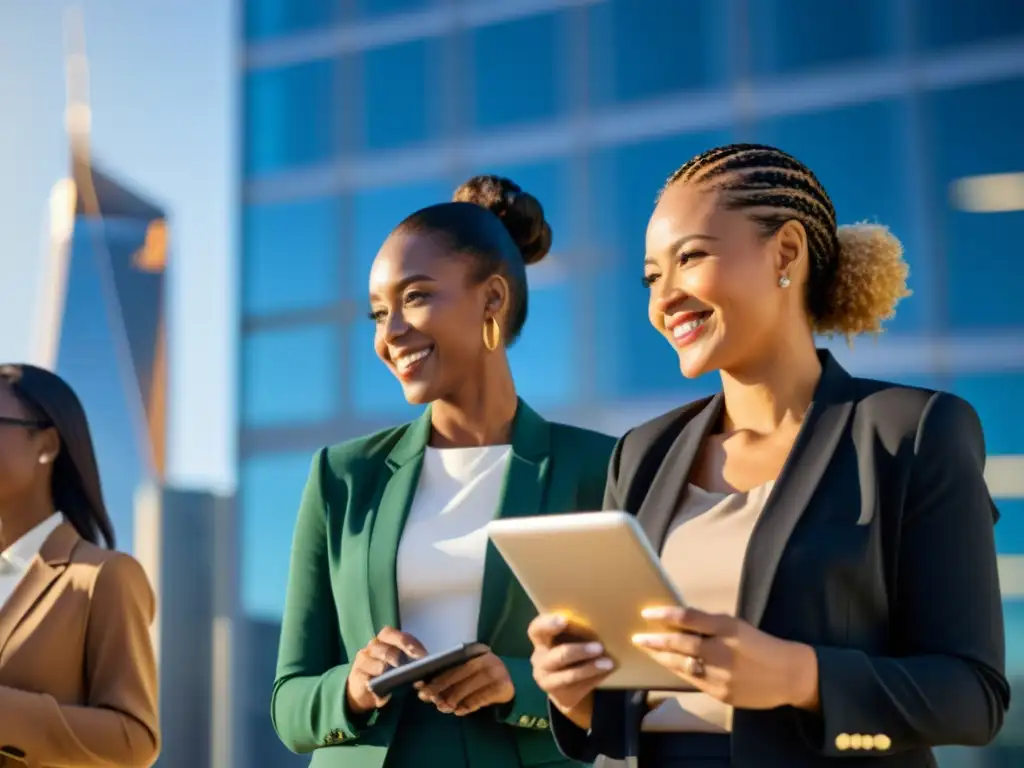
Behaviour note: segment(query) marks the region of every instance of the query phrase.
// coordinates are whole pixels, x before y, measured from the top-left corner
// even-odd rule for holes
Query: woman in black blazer
[[[981,426],[972,406],[952,395],[852,377],[826,352],[815,350],[814,335],[877,333],[905,292],[906,269],[898,241],[882,226],[837,227],[833,205],[817,178],[801,162],[770,146],[732,144],[697,156],[669,178],[648,227],[645,266],[652,323],[677,350],[684,377],[720,370],[723,392],[636,427],[619,441],[610,468],[604,507],[635,513],[691,607],[647,611],[650,630],[633,641],[681,679],[685,693],[593,691],[613,663],[597,644],[572,643],[563,618],[540,615],[530,627],[535,678],[550,697],[552,728],[564,754],[586,762],[601,754],[658,766],[876,766],[880,768],[934,766],[933,746],[985,745],[999,732],[1010,696],[1004,673],[1004,634],[993,530],[997,514],[983,477],[985,452]]]

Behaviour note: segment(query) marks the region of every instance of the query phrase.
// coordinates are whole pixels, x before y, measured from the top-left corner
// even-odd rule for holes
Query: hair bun
[[[543,208],[539,201],[508,178],[492,175],[479,175],[471,178],[458,187],[452,201],[473,203],[489,210],[500,218],[517,246],[526,264],[534,264],[542,260],[549,252],[552,242],[552,230],[545,217]]]
[[[903,245],[885,226],[862,223],[838,227],[839,255],[828,315],[815,321],[815,331],[825,335],[843,335],[848,338],[857,334],[882,332],[882,322],[894,317],[896,306],[900,300],[910,295],[907,285],[909,268],[903,257]]]

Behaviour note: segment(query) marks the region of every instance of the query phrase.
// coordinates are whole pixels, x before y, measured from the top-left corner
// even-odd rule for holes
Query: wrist
[[[345,706],[349,715],[358,717],[366,715],[372,708],[364,706],[360,703],[357,697],[353,696],[350,688],[346,685],[345,696]]]
[[[819,672],[817,654],[812,646],[800,643],[792,643],[789,667],[787,677],[789,688],[785,703],[795,708],[811,712],[817,712],[820,708],[819,685]]]
[[[571,707],[567,707],[552,699],[551,700],[557,710],[575,725],[585,731],[589,731],[592,725],[594,702],[594,694],[590,693],[580,701]]]
[[[515,697],[515,689],[511,682],[508,686],[495,702],[498,705],[505,705],[511,703]]]

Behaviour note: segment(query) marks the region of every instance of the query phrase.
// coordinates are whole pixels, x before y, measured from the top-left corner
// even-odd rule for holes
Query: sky
[[[235,210],[235,13],[233,0],[81,0],[76,4],[84,13],[91,90],[93,156],[105,169],[166,209],[170,219],[169,314],[172,368],[170,387],[169,482],[180,487],[230,491],[235,484]],[[67,143],[63,126],[64,97],[63,17],[71,3],[54,0],[0,0],[0,211],[0,361],[28,360],[45,244],[45,214],[50,190],[67,172]]]

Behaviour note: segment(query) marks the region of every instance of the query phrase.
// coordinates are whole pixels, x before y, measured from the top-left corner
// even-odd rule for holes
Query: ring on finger
[[[684,665],[684,671],[687,676],[695,678],[703,678],[706,673],[705,663],[701,658],[694,656],[687,656]]]

